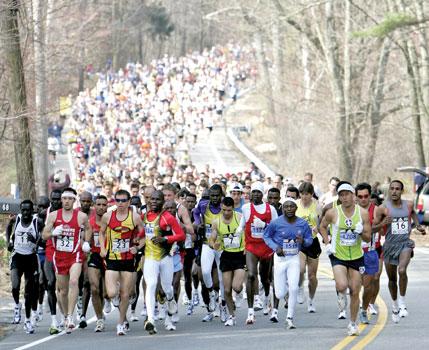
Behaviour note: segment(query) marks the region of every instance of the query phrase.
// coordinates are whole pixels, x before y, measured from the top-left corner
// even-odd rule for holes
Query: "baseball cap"
[[[340,193],[342,191],[348,191],[354,193],[355,193],[355,190],[353,186],[349,184],[345,183],[341,185],[340,186],[337,191],[337,193]]]
[[[243,188],[241,184],[239,183],[233,183],[231,188],[230,191],[230,192],[234,191],[243,192]]]
[[[251,185],[251,189],[252,193],[254,191],[260,191],[263,195],[264,191],[264,187],[262,183],[258,181],[256,182],[255,182]]]

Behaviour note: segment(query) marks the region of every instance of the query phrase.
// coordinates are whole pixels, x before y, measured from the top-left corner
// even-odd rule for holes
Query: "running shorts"
[[[246,251],[247,251],[251,253],[257,257],[262,260],[268,260],[272,258],[273,254],[273,253],[272,249],[267,246],[264,242],[262,242],[258,243],[246,244]]]
[[[75,263],[79,263],[82,264],[84,260],[84,257],[82,253],[78,252],[79,253],[71,254],[64,256],[64,255],[59,257],[54,254],[53,260],[54,264],[55,273],[61,275],[68,275],[70,271],[70,269]]]
[[[379,255],[377,251],[375,250],[371,250],[364,253],[365,274],[370,275],[375,275],[379,270]]]
[[[339,265],[346,266],[344,267],[355,269],[353,270],[359,271],[362,275],[365,271],[365,268],[364,257],[359,258],[354,260],[343,260],[339,259],[332,254],[329,256],[331,263],[332,267]]]
[[[95,268],[104,271],[105,269],[105,265],[104,261],[101,257],[99,253],[97,253],[93,252],[92,254],[91,252],[88,262],[88,267]]]
[[[242,253],[244,252],[233,252],[223,251],[221,256],[220,259],[220,269],[223,273],[224,272],[232,271],[240,269],[245,269],[246,265],[246,256]]]
[[[37,272],[38,275],[39,265],[37,254],[33,254],[25,255],[17,253],[15,253],[11,256],[10,261],[10,270],[17,269],[20,271],[27,272],[33,274]]]
[[[106,270],[116,271],[121,272],[135,272],[134,265],[134,259],[122,260],[110,260],[106,259]]]
[[[313,243],[308,247],[306,247],[302,246],[301,251],[303,253],[310,258],[314,259],[318,259],[322,251],[321,248],[319,240],[316,236],[314,239],[313,237]]]

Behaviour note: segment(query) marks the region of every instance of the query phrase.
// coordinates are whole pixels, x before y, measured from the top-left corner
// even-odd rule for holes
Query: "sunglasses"
[[[115,201],[119,203],[125,203],[129,201],[129,199],[121,199],[115,198]]]
[[[367,195],[358,195],[357,197],[360,199],[365,199],[369,198],[369,197],[368,193]]]

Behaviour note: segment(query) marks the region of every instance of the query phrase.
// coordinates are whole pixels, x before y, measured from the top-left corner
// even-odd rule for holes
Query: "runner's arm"
[[[51,238],[52,236],[52,231],[54,223],[56,218],[57,213],[55,210],[54,212],[50,213],[46,221],[46,223],[42,234],[42,238],[45,240],[47,240]]]
[[[419,220],[416,213],[412,202],[408,201],[409,212],[410,212],[412,220],[415,225],[416,229],[423,235],[427,234],[426,233],[425,229],[421,224],[420,226]]]
[[[274,236],[276,228],[275,229],[275,224],[271,223],[267,225],[264,231],[263,239],[264,239],[266,245],[270,247],[274,252],[277,252],[279,246],[274,240]]]
[[[391,223],[391,217],[390,220],[387,214],[387,208],[383,207],[384,206],[380,206],[375,208],[374,214],[374,218],[372,226],[372,232],[378,232],[382,235],[386,234],[385,230],[383,229],[385,225],[387,225]]]
[[[312,230],[310,226],[309,226],[307,222],[304,228],[303,239],[302,245],[305,247],[309,247],[313,242]]]
[[[111,213],[108,212],[103,215],[100,226],[99,234],[100,252],[101,257],[105,257],[107,253],[106,248],[106,232]]]
[[[177,219],[170,214],[171,215],[165,215],[169,212],[165,212],[162,217],[170,228],[171,228],[173,234],[170,236],[166,236],[167,243],[171,244],[175,242],[184,241],[186,237],[185,233],[181,227]]]
[[[361,212],[361,217],[363,222],[363,226],[362,239],[363,240],[366,242],[370,242],[371,240],[371,238],[372,228],[370,223],[368,211],[367,211],[362,208],[360,208]]]
[[[179,210],[179,214],[180,218],[181,218],[186,230],[186,233],[191,235],[194,241],[195,239],[194,229],[190,219],[188,211],[183,205],[180,205]]]
[[[138,231],[136,239],[137,239],[138,243],[138,244],[135,248],[138,250],[142,248],[145,244],[145,234],[144,225],[140,215],[138,213],[134,212],[133,215],[133,220],[136,225]]]
[[[209,238],[209,246],[217,250],[220,246],[219,242],[217,242],[218,232],[218,220],[214,220],[212,223],[212,232],[210,237]],[[218,246],[214,246],[216,245],[216,242]]]
[[[319,232],[322,236],[324,245],[329,244],[328,227],[329,224],[333,222],[332,218],[333,214],[333,208],[332,208],[328,210],[327,210],[325,214],[323,216],[320,225],[319,230]]]

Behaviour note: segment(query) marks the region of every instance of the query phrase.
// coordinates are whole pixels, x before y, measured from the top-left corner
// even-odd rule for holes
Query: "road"
[[[295,320],[297,330],[286,330],[283,321],[287,315],[282,307],[279,315],[281,323],[271,324],[267,316],[257,311],[256,324],[252,326],[245,326],[246,309],[242,307],[237,311],[237,327],[227,328],[217,319],[208,324],[200,322],[204,314],[204,309],[198,306],[193,316],[186,316],[184,307],[180,306],[181,319],[175,332],[167,332],[159,320],[157,325],[159,334],[151,337],[144,332],[142,320],[131,324],[131,331],[128,335],[121,337],[116,336],[115,327],[118,314],[115,310],[106,317],[106,331],[102,333],[93,333],[94,323],[84,330],[78,329],[69,335],[48,336],[48,324],[49,314],[47,314],[33,335],[26,335],[20,325],[0,342],[1,350],[32,348],[37,349],[55,348],[59,349],[94,348],[137,349],[151,350],[204,348],[205,350],[230,349],[234,350],[259,348],[274,349],[331,349],[395,349],[414,348],[425,349],[429,348],[429,339],[426,335],[427,316],[429,311],[427,300],[429,289],[429,248],[417,248],[409,269],[409,287],[407,297],[407,304],[410,315],[398,324],[393,324],[388,313],[382,311],[377,319],[372,319],[371,324],[364,329],[359,337],[346,337],[347,320],[337,320],[336,294],[327,258],[322,256],[319,274],[319,285],[316,297],[317,314],[307,314],[305,305],[298,305]],[[388,308],[390,307],[386,277],[383,273],[381,295]],[[387,317],[385,326],[381,321]],[[142,304],[138,304],[138,312]],[[373,335],[380,330],[379,335]],[[92,317],[91,311],[88,317]]]

